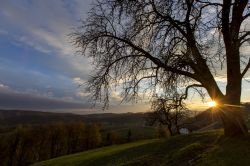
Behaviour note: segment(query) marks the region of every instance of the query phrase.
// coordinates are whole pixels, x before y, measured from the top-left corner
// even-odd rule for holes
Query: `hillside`
[[[41,125],[60,122],[76,122],[81,121],[85,123],[96,123],[101,124],[106,129],[119,130],[136,129],[137,132],[140,132],[141,128],[146,128],[152,130],[151,126],[146,125],[145,119],[148,115],[148,112],[142,113],[124,113],[120,114],[112,113],[104,113],[96,114],[80,115],[69,113],[57,113],[47,112],[16,110],[0,110],[0,133],[7,132],[9,128],[13,128],[19,125]],[[197,112],[196,116],[186,119],[181,127],[187,128],[191,131],[204,131],[214,129],[219,129],[223,127],[223,126],[216,112],[215,112],[208,109],[204,111]],[[250,104],[244,104],[246,112],[246,117],[248,126],[250,127]]]
[[[40,125],[59,122],[72,122],[81,121],[87,123],[97,123],[102,125],[106,130],[111,129],[116,131],[123,132],[122,130],[126,130],[130,129],[134,129],[133,133],[137,133],[137,135],[143,135],[144,129],[150,130],[151,134],[148,135],[155,135],[152,132],[153,128],[149,126],[145,126],[145,117],[148,117],[147,113],[127,113],[119,114],[111,113],[93,114],[83,115],[79,115],[68,113],[60,113],[44,112],[34,111],[12,110],[0,110],[0,132],[5,132],[7,128],[11,128],[15,127],[19,125]],[[191,118],[187,120],[187,125],[183,126],[188,128],[193,131],[195,131],[205,127],[218,120],[219,119],[215,119],[210,110],[208,110],[199,113],[195,118]],[[221,128],[220,124],[217,128]],[[215,129],[216,127],[211,128]]]
[[[5,127],[14,127],[20,124],[38,125],[42,124],[58,122],[71,122],[80,121],[94,123],[94,122],[108,124],[129,124],[131,123],[135,125],[138,124],[142,125],[144,122],[145,113],[127,113],[119,114],[111,113],[95,114],[83,115],[79,115],[68,113],[57,113],[45,112],[33,111],[11,110],[0,110],[0,126]]]
[[[74,166],[78,165],[85,166],[103,166],[107,165],[112,166],[158,166],[163,165],[174,166],[178,165],[185,166],[193,165],[200,166],[240,166],[247,166],[250,162],[250,137],[230,138],[224,138],[221,131],[212,132],[198,133],[186,136],[177,136],[166,139],[159,140],[159,139],[141,141],[133,143],[112,146],[88,151],[71,155],[65,156],[34,164],[33,166],[58,166],[69,165]]]
[[[120,114],[110,113],[92,114],[84,115],[78,115],[70,113],[61,113],[43,112],[35,111],[13,110],[0,110],[0,133],[8,131],[8,128],[13,128],[19,125],[40,125],[59,122],[74,122],[81,121],[85,123],[96,123],[100,124],[106,129],[119,131],[123,130],[134,129],[138,132],[142,131],[143,132],[142,128],[150,131],[152,136],[152,127],[145,125],[145,118],[149,115],[146,113],[124,113]],[[214,129],[219,129],[223,127],[223,126],[216,112],[215,112],[208,109],[204,111],[198,112],[197,111],[197,115],[186,120],[184,122],[182,127],[187,128],[191,131],[204,131]],[[249,121],[250,113],[250,103],[245,103],[246,116],[248,127],[250,127],[250,119]]]

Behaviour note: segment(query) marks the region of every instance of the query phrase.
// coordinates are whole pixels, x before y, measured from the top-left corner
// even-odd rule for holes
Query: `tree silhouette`
[[[150,125],[154,125],[156,124],[166,126],[171,136],[175,134],[179,134],[180,127],[185,124],[184,123],[184,119],[185,120],[190,117],[190,112],[186,107],[186,106],[183,102],[181,96],[177,95],[179,94],[175,94],[170,98],[161,97],[157,97],[152,101],[151,108],[152,112],[148,113],[148,115],[146,119],[148,124]]]
[[[92,92],[95,101],[104,101],[104,107],[108,106],[109,98],[111,90],[117,86],[122,87],[124,100],[137,99],[138,95],[145,90],[150,89],[150,94],[163,93],[170,95],[174,92],[182,93],[185,99],[188,95],[188,89],[200,87],[205,89],[210,97],[219,104],[218,107],[224,126],[225,135],[235,135],[246,134],[247,130],[241,110],[239,106],[241,103],[241,83],[250,66],[250,60],[248,63],[247,56],[239,49],[249,45],[250,37],[250,32],[247,24],[250,14],[249,8],[250,4],[247,0],[225,0],[221,1],[199,0],[180,0],[176,1],[170,0],[97,0],[90,11],[89,16],[75,32],[71,34],[72,40],[78,49],[79,52],[93,58],[93,64],[96,66],[95,73],[89,81],[89,91]],[[226,71],[227,85],[224,94],[218,85],[215,79],[218,72],[222,69]],[[182,90],[177,87],[186,87]]]
[[[132,132],[130,128],[129,129],[127,135],[127,142],[130,142],[131,140]]]

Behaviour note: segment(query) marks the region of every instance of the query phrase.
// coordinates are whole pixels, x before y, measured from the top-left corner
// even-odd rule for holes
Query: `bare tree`
[[[179,0],[175,1],[171,0],[97,0],[89,13],[89,16],[77,30],[72,35],[73,42],[79,48],[79,52],[93,58],[93,64],[96,66],[95,73],[89,81],[89,89],[93,94],[95,101],[103,101],[107,107],[111,90],[117,86],[122,87],[124,99],[136,99],[143,90],[151,90],[151,95],[157,92],[168,94],[173,91],[177,90],[187,98],[187,93],[190,88],[201,87],[205,89],[212,100],[216,101],[219,105],[218,109],[221,113],[221,117],[224,124],[225,136],[247,134],[247,128],[240,107],[235,107],[241,105],[241,83],[250,66],[250,62],[245,54],[239,49],[245,46],[249,46],[250,36],[249,26],[247,24],[250,14],[250,2],[246,0]],[[226,71],[227,83],[225,95],[223,94],[215,79],[218,72],[222,69]]]
[[[161,97],[157,97],[152,101],[151,108],[152,112],[149,112],[148,117],[147,115],[146,121],[150,124],[148,125],[153,125],[157,124],[159,125],[163,125],[167,127],[171,136],[175,134],[179,134],[180,127],[184,124],[184,120],[186,120],[190,115],[190,111],[189,111],[177,93],[173,97],[169,98]]]

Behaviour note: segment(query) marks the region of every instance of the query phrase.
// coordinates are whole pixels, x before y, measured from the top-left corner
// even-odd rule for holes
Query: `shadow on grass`
[[[249,166],[250,164],[250,136],[246,136],[229,138],[227,137],[221,136],[220,138],[208,152],[203,154],[203,158],[200,161],[199,165],[203,166]]]
[[[172,165],[187,165],[196,161],[197,160],[192,160],[195,158],[208,148],[207,144],[213,144],[218,138],[221,134],[207,133],[202,133],[198,134],[195,134],[187,136],[177,136],[169,138],[164,140],[160,140],[156,142],[127,149],[114,154],[107,154],[107,155],[89,160],[81,161],[75,165],[94,166],[107,165],[114,166],[112,165],[119,166],[149,166]]]
[[[77,166],[250,166],[250,137],[238,137],[230,138],[224,137],[222,131],[210,131],[212,132],[197,133],[184,136],[175,136],[167,139],[155,140],[148,140],[140,141],[128,144],[118,145],[97,149],[73,155],[65,156],[41,163],[38,163],[39,166],[43,165],[48,166],[48,165],[59,166],[66,165]]]

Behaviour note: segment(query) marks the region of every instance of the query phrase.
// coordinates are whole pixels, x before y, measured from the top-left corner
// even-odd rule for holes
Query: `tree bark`
[[[171,136],[173,136],[172,125],[167,125],[170,135]]]
[[[231,49],[229,47],[227,50],[227,83],[225,101],[224,107],[222,113],[221,112],[222,119],[224,126],[224,131],[226,136],[229,136],[244,135],[248,134],[248,130],[245,121],[243,114],[243,111],[241,107],[241,86],[242,82],[240,67],[240,61],[239,50],[237,46],[233,45]]]
[[[224,127],[224,135],[227,136],[235,136],[246,135],[248,134],[248,130],[246,125],[245,120],[243,116],[243,112],[241,108],[240,107],[228,106],[224,106],[219,109],[220,116],[221,117]]]

